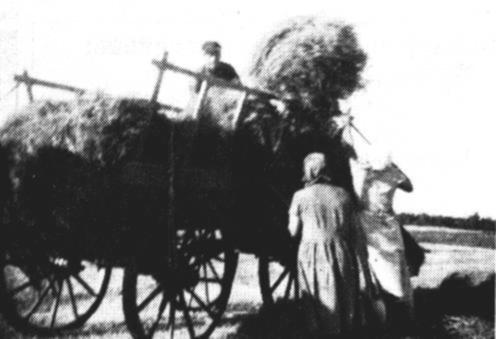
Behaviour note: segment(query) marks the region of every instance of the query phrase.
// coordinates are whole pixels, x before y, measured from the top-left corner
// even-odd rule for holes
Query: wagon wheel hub
[[[71,276],[76,275],[83,271],[84,267],[79,260],[69,260],[61,258],[56,258],[54,259],[50,259],[48,270],[51,272],[56,280],[63,280],[68,278]]]
[[[178,265],[174,268],[170,268],[164,271],[156,272],[152,274],[152,277],[163,286],[164,289],[168,291],[173,295],[178,294],[182,289],[195,286],[198,282],[200,277],[198,270],[195,266],[182,264],[183,265]]]

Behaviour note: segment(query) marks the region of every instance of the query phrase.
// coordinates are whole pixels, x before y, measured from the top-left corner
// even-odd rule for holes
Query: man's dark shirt
[[[235,70],[230,64],[224,62],[220,62],[215,68],[211,69],[207,69],[206,67],[202,67],[199,73],[210,76],[220,79],[228,81],[232,81],[240,78]],[[198,81],[196,87],[196,93],[200,90],[201,85],[201,81]]]

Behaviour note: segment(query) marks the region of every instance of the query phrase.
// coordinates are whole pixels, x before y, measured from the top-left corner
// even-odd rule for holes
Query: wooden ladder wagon
[[[185,230],[175,225],[175,182],[177,173],[174,164],[174,133],[170,133],[170,148],[164,156],[169,156],[167,172],[168,188],[167,230],[169,242],[166,268],[157,267],[154,273],[144,272],[136,265],[124,265],[123,290],[123,308],[127,326],[134,338],[151,338],[155,333],[167,331],[172,339],[179,326],[186,327],[191,338],[208,338],[218,324],[227,306],[236,270],[239,249],[232,247],[225,239],[221,229],[203,228]],[[109,287],[112,265],[99,266],[87,261],[73,262],[67,258],[49,258],[48,262],[34,264],[34,271],[15,261],[7,254],[0,257],[0,310],[8,321],[18,330],[27,333],[43,335],[57,335],[64,331],[81,327],[99,307]],[[166,52],[161,60],[154,60],[153,64],[158,68],[158,78],[150,101],[151,107],[157,107],[180,115],[182,110],[174,106],[157,103],[165,72],[170,71],[182,74],[202,83],[193,112],[193,119],[197,118],[210,88],[217,87],[239,92],[240,97],[234,110],[233,129],[237,125],[246,99],[250,94],[269,99],[278,99],[272,93],[220,80],[168,63]],[[293,278],[290,269],[264,255],[260,255],[259,270],[259,280],[264,303],[272,303],[276,297],[287,296],[294,292]],[[78,95],[88,93],[85,89],[34,78],[26,72],[15,76],[15,80],[26,85],[29,100],[34,101],[33,86],[40,86],[73,92]],[[14,273],[24,278],[13,286],[8,277]],[[28,296],[32,304],[27,310],[20,306]],[[47,306],[45,301],[50,298],[52,302]]]

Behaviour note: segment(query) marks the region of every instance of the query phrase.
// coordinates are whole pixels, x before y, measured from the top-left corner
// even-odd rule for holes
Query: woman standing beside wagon
[[[343,189],[332,184],[330,178],[325,174],[326,166],[324,154],[320,153],[311,153],[304,160],[304,179],[305,187],[294,194],[290,209],[289,231],[294,238],[299,239],[299,245],[297,257],[297,283],[305,309],[307,326],[325,336],[349,334],[353,329],[357,308],[359,278],[354,251],[353,239],[355,230],[353,202],[349,194]]]
[[[410,270],[407,260],[404,233],[401,225],[393,210],[393,202],[394,194],[397,188],[401,189],[407,192],[411,192],[413,187],[408,177],[391,161],[390,157],[383,154],[367,165],[361,196],[362,209],[359,215],[362,228],[366,234],[369,262],[375,284],[380,291],[386,307],[386,326],[390,329],[396,331],[411,326],[413,319],[414,304]]]

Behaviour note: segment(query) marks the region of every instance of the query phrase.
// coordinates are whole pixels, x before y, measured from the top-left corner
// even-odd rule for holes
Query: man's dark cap
[[[220,53],[221,49],[221,46],[218,42],[214,41],[206,41],[202,46],[202,50],[207,54],[216,54]]]

